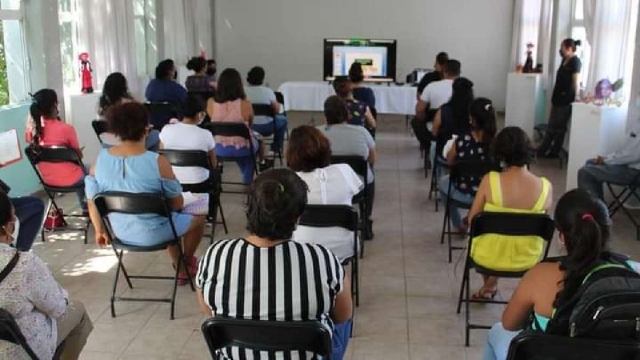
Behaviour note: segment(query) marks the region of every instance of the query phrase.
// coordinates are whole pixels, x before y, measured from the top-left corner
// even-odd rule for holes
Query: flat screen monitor
[[[359,62],[362,66],[365,77],[365,81],[378,82],[394,82],[396,79],[396,62],[397,40],[362,39],[324,39],[324,80],[329,81],[333,80],[338,76],[344,76],[348,75],[349,69],[354,62]]]

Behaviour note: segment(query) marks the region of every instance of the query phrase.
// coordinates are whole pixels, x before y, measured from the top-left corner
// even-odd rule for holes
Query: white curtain
[[[139,93],[135,51],[135,40],[133,7],[131,0],[83,0],[78,2],[79,10],[81,15],[79,23],[79,37],[81,50],[86,51],[90,54],[94,72],[94,86],[99,89],[107,76],[111,73],[117,71],[123,73],[129,81],[129,86],[132,93]]]
[[[544,0],[516,0],[514,6],[514,20],[512,44],[511,65],[510,71],[515,71],[516,66],[523,65],[526,60],[527,43],[532,43],[535,47],[533,50],[534,64],[541,62],[541,58],[536,56],[539,50],[536,49],[540,46],[540,24],[542,4]]]
[[[587,39],[591,48],[588,75],[587,89],[594,89],[598,81],[606,77],[612,82],[620,78],[625,78],[625,95],[629,91],[632,71],[638,10],[638,0],[617,0],[613,1],[591,0],[584,0],[585,24]]]
[[[184,65],[190,57],[199,55],[202,51],[206,52],[209,57],[212,53],[212,35],[211,0],[163,0],[163,7],[164,29],[164,58],[171,58],[179,65]]]

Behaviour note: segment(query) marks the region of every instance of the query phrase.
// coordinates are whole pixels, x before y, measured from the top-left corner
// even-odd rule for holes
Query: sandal
[[[472,294],[471,299],[472,300],[478,301],[482,301],[493,300],[495,297],[497,293],[497,288],[495,289],[490,289],[480,288],[476,293]]]

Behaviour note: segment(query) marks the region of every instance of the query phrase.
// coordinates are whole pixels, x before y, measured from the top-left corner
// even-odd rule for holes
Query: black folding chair
[[[281,92],[275,91],[277,92],[274,92],[276,97],[276,101],[280,104],[281,104],[283,111],[283,115],[287,116],[287,113],[285,104],[285,100],[284,96]],[[288,128],[287,131],[285,133],[285,140],[288,140],[289,136],[289,133]]]
[[[460,314],[462,302],[465,304],[465,346],[469,346],[470,329],[490,329],[490,326],[473,324],[470,323],[470,303],[497,304],[507,304],[507,301],[489,299],[475,300],[471,298],[470,285],[470,274],[472,269],[483,275],[504,278],[521,278],[528,270],[518,271],[501,271],[483,267],[476,263],[471,256],[471,251],[474,239],[481,235],[492,234],[522,237],[536,236],[544,240],[542,259],[547,257],[549,248],[555,229],[554,221],[547,214],[524,214],[510,213],[484,212],[475,216],[472,222],[469,242],[458,302],[457,313]],[[517,237],[512,241],[518,241]]]
[[[548,131],[548,124],[539,124],[535,126],[534,125],[534,130],[539,138],[542,140],[545,136],[547,131]],[[563,169],[565,161],[566,162],[568,162],[568,154],[566,150],[562,147],[561,148],[558,155],[559,167],[561,169]]]
[[[362,191],[353,198],[353,204],[357,204],[360,212],[360,228],[361,232],[360,243],[360,258],[362,259],[364,255],[364,246],[363,237],[371,240],[372,231],[369,220],[367,217],[370,192],[368,181],[368,161],[364,158],[360,156],[351,156],[335,155],[331,157],[331,164],[345,164],[350,166],[356,174],[363,179],[364,187]]]
[[[221,188],[219,172],[218,169],[213,167],[208,153],[204,151],[192,150],[178,150],[162,149],[159,153],[164,156],[175,167],[200,167],[208,170],[209,174],[209,178],[200,183],[194,184],[187,184],[181,183],[183,190],[194,193],[205,193],[209,195],[209,210],[207,220],[211,225],[210,243],[214,243],[215,229],[216,224],[222,224],[226,235],[228,230],[222,206],[220,200],[220,192]],[[217,221],[218,208],[220,212],[221,222]]]
[[[0,308],[0,340],[5,341],[21,346],[24,350],[27,355],[33,360],[39,360],[37,356],[33,350],[28,344],[24,335],[15,320],[12,314],[8,311],[4,309]]]
[[[157,194],[114,192],[105,192],[98,195],[93,199],[109,237],[118,262],[110,300],[111,306],[111,316],[115,318],[115,301],[129,301],[162,302],[171,303],[170,320],[174,320],[175,306],[175,301],[179,271],[183,264],[192,291],[196,291],[191,280],[195,274],[190,274],[184,256],[181,239],[177,234],[172,218],[172,212],[169,204],[169,200]],[[108,216],[115,213],[133,215],[152,214],[167,218],[174,237],[158,244],[150,246],[142,246],[126,244],[115,234]],[[170,246],[176,246],[179,252],[178,263],[175,268],[175,275],[170,277],[165,276],[129,275],[124,266],[123,257],[124,251],[133,252],[153,252],[167,249]],[[121,270],[129,287],[133,287],[130,279],[173,280],[173,290],[170,298],[133,298],[116,296],[116,291]]]
[[[608,206],[610,216],[612,217],[621,209],[634,225],[636,229],[636,240],[640,240],[640,223],[627,208],[622,205],[633,197],[640,202],[640,194],[637,193],[640,189],[640,171],[629,184],[623,184],[612,182],[605,183],[611,194],[614,199]],[[616,192],[613,187],[616,186],[623,187],[622,191]]]
[[[600,360],[604,359],[611,360],[636,360],[640,359],[640,341],[620,341],[604,340],[581,338],[574,338],[544,334],[540,332],[524,331],[512,340],[509,349],[507,360]]]
[[[254,147],[253,140],[250,129],[243,123],[210,122],[206,127],[214,136],[231,137],[235,136],[244,138],[249,144],[249,150],[250,154],[245,157],[251,160],[254,165],[254,176],[259,174],[258,164],[256,158],[256,150]],[[224,157],[219,155],[217,156],[218,162],[218,166],[220,169],[220,177],[223,173],[223,165],[225,161],[235,161],[243,157]],[[229,182],[221,181],[221,184],[245,185],[247,184],[236,182]],[[231,191],[224,191],[224,188],[221,192],[234,193],[243,193],[245,192]]]
[[[145,102],[144,105],[147,109],[150,115],[151,123],[154,127],[156,129],[159,131],[173,118],[181,119],[180,111],[176,105],[168,102]]]
[[[85,169],[79,154],[75,149],[64,147],[53,147],[29,146],[25,148],[25,154],[37,175],[42,185],[45,192],[49,198],[41,228],[41,238],[44,243],[46,240],[44,223],[49,213],[52,208],[56,210],[57,214],[61,215],[63,226],[50,229],[49,232],[70,231],[82,231],[84,235],[84,243],[87,244],[87,234],[90,223],[88,215],[84,214],[74,215],[76,214],[63,214],[60,208],[55,201],[56,194],[61,193],[74,193],[78,190],[84,188],[84,184],[69,186],[54,186],[46,183],[37,166],[42,162],[59,163],[71,163]],[[68,225],[66,218],[81,218],[86,221],[85,225],[81,227],[73,226]]]
[[[101,145],[102,144],[103,144],[101,137],[102,134],[108,132],[108,125],[106,121],[102,120],[93,120],[91,124],[94,131]]]
[[[439,196],[439,180],[442,175],[442,171],[439,169],[444,169],[448,170],[450,168],[446,160],[441,156],[436,153],[435,160],[432,167],[432,171],[431,175],[430,184],[429,199],[435,199],[435,212],[439,212],[439,204],[441,200]]]
[[[265,140],[268,144],[272,144],[275,140],[275,135],[277,128],[275,119],[276,115],[271,104],[253,104],[254,116],[263,116],[271,118],[272,128],[270,132],[261,132],[254,130],[262,135]],[[273,161],[277,157],[281,165],[283,165],[283,149],[279,148],[274,152]]]
[[[356,306],[359,306],[359,272],[358,249],[358,214],[351,206],[341,205],[307,205],[304,212],[299,221],[299,225],[317,228],[340,227],[345,229],[353,233],[353,256],[343,260],[345,264],[351,262],[352,270],[351,282],[352,288],[352,294],[355,300]],[[318,232],[318,238],[322,238],[322,233]]]
[[[500,171],[500,164],[492,161],[470,160],[463,160],[457,162],[451,166],[449,186],[447,192],[447,197],[445,205],[445,210],[441,235],[441,244],[443,244],[445,235],[447,235],[448,241],[448,262],[452,263],[452,254],[453,250],[463,250],[463,247],[452,245],[452,235],[466,236],[466,233],[453,231],[451,228],[451,207],[454,205],[460,209],[465,209],[470,210],[471,204],[462,202],[457,200],[452,197],[452,192],[456,183],[460,183],[464,179],[476,178],[481,179],[488,173],[492,171]]]
[[[332,353],[331,331],[318,321],[287,321],[240,320],[218,317],[214,317],[205,321],[202,326],[202,332],[213,359],[222,359],[221,353],[225,348],[236,347],[248,351],[265,351],[270,353],[270,358],[275,358],[274,352],[300,352],[300,359],[308,358],[304,353],[314,353],[314,359],[323,359],[330,360]]]

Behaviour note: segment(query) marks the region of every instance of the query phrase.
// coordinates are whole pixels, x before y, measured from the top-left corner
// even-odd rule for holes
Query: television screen
[[[395,81],[396,65],[396,40],[351,39],[324,39],[324,79],[330,81],[334,79],[338,76],[347,76],[351,65],[355,62],[361,63],[365,77],[365,81]]]

